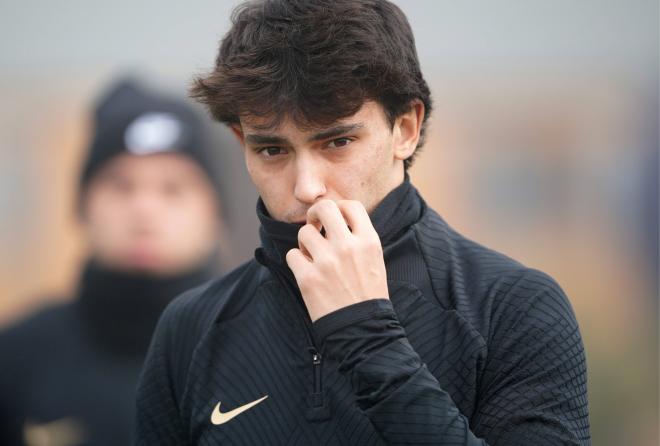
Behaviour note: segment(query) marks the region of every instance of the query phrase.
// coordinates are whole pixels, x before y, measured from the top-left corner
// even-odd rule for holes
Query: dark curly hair
[[[289,117],[302,127],[321,127],[355,114],[368,99],[382,104],[391,126],[396,118],[410,109],[413,99],[421,100],[426,109],[419,147],[423,144],[424,129],[432,108],[430,92],[421,72],[411,28],[403,12],[395,5],[385,0],[256,0],[239,5],[232,15],[232,27],[222,40],[213,71],[207,75],[194,78],[190,96],[207,105],[214,119],[229,124],[239,124],[241,116],[248,115],[271,118],[271,126],[277,126],[283,117]],[[406,170],[412,163],[414,155],[404,161]]]

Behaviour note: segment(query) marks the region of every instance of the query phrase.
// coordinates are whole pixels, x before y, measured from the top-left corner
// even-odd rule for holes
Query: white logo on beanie
[[[134,120],[126,129],[124,136],[124,142],[128,151],[137,155],[146,155],[166,151],[171,151],[176,149],[176,144],[180,141],[182,133],[182,125],[179,119],[175,116],[169,113],[155,112],[150,112],[141,115]]]

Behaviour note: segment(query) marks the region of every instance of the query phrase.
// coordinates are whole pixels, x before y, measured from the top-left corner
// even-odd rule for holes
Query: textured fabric
[[[160,319],[142,374],[137,401],[138,445],[302,445],[317,444],[366,445],[389,444],[486,445],[590,445],[584,352],[578,328],[570,303],[558,284],[547,275],[468,240],[450,228],[439,215],[427,207],[408,181],[385,198],[371,217],[383,241],[390,299],[376,299],[345,307],[311,323],[298,290],[277,253],[286,250],[286,232],[297,230],[262,219],[262,249],[257,251],[258,262],[248,262],[225,277],[178,297]],[[219,402],[224,413],[264,397],[268,397],[226,423],[214,425],[210,418]]]
[[[0,445],[105,445],[112,446],[129,444],[133,441],[135,412],[135,392],[141,368],[152,333],[161,312],[176,295],[207,280],[210,272],[207,267],[165,279],[108,270],[90,262],[86,266],[80,280],[77,298],[71,303],[50,307],[0,332]]]

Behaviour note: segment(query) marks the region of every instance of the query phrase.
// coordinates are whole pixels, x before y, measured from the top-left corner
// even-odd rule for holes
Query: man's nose
[[[294,194],[295,198],[303,203],[312,204],[325,195],[326,190],[323,172],[323,166],[319,165],[312,157],[306,156],[302,156],[297,159],[296,166],[296,180]]]
[[[157,218],[158,211],[161,205],[162,198],[158,197],[156,192],[152,190],[145,190],[145,188],[133,191],[130,200],[131,208],[134,218],[143,221],[148,221],[154,218]]]

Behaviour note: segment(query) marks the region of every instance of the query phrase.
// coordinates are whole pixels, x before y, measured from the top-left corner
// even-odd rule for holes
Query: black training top
[[[348,306],[311,323],[294,279],[283,258],[287,250],[295,246],[298,226],[271,220],[261,202],[258,207],[262,241],[255,258],[226,276],[182,295],[169,306],[161,317],[141,376],[137,400],[137,445],[300,445],[321,444],[362,445],[389,444],[487,445],[586,445],[590,443],[584,350],[575,316],[565,295],[553,278],[460,236],[427,206],[407,180],[387,196],[370,217],[383,243],[388,276],[389,299],[376,299]]]

